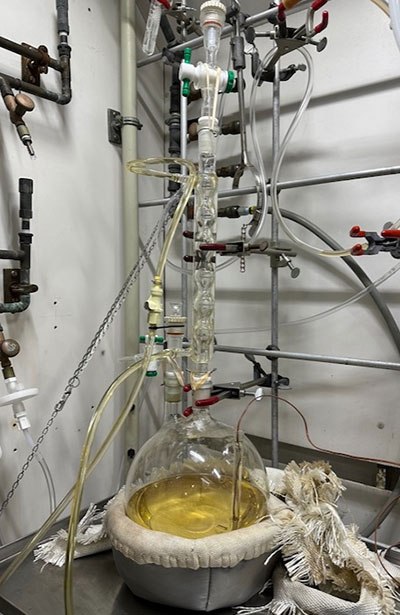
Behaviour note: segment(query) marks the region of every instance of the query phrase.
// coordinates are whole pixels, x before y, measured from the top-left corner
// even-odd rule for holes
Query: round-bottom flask
[[[126,485],[126,513],[132,520],[146,528],[192,539],[218,534],[249,526],[264,518],[268,511],[268,481],[261,457],[248,438],[233,428],[216,421],[210,415],[207,408],[193,410],[193,415],[188,419],[174,415],[169,418],[155,435],[140,449],[129,470]]]

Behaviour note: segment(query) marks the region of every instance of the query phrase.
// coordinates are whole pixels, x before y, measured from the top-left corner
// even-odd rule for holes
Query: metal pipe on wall
[[[57,27],[59,38],[58,51],[59,61],[50,57],[42,50],[24,46],[0,36],[0,47],[19,55],[28,58],[39,63],[44,63],[53,69],[61,73],[61,92],[58,93],[0,72],[0,76],[4,78],[12,88],[23,91],[56,103],[62,105],[68,104],[71,100],[72,95],[71,84],[71,70],[70,66],[71,48],[68,43],[69,28],[68,5],[68,0],[56,0],[57,18]]]
[[[120,0],[121,54],[121,109],[122,123],[121,127],[122,147],[122,197],[124,237],[124,275],[127,275],[133,263],[137,262],[139,257],[139,230],[138,207],[137,176],[127,170],[126,163],[137,158],[137,128],[131,120],[137,116],[136,48],[136,3],[131,0]],[[138,353],[139,347],[139,285],[134,285],[126,300],[124,314],[124,351],[127,357]],[[127,435],[130,447],[137,448],[139,433],[138,413],[133,414],[133,424],[128,424]]]

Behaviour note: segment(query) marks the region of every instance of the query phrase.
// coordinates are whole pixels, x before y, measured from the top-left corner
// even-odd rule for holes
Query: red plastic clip
[[[212,396],[212,397],[205,399],[197,400],[195,403],[196,407],[207,407],[215,404],[219,402],[221,397],[217,396]]]
[[[353,226],[350,231],[350,237],[365,237],[366,233],[362,230],[360,226],[356,225],[357,226]]]
[[[161,4],[168,10],[171,8],[171,5],[169,1],[167,0],[159,0],[157,1]]]
[[[386,229],[381,232],[381,236],[385,238],[387,237],[390,238],[400,238],[400,229]]]
[[[327,4],[328,0],[314,0],[311,5],[312,10],[315,11],[319,10],[321,8],[326,4]]]
[[[322,15],[322,19],[320,23],[314,27],[314,33],[317,34],[321,33],[321,32],[327,28],[329,21],[329,15],[328,11],[323,11]]]
[[[187,230],[183,231],[182,235],[186,238],[193,239],[194,235],[195,234],[191,231],[190,231]]]
[[[183,415],[184,417],[188,417],[192,415],[193,414],[193,410],[191,406],[189,406],[183,411]]]
[[[355,244],[351,250],[351,254],[354,256],[359,256],[364,255],[364,249],[362,245],[363,244]]]
[[[280,2],[278,9],[277,17],[279,21],[280,22],[284,22],[286,19],[286,10],[285,6],[283,2]]]
[[[222,243],[211,243],[207,244],[200,244],[199,248],[203,251],[225,251],[226,249],[226,244]]]
[[[192,389],[192,388],[190,384],[186,384],[185,386],[184,384],[183,391],[186,393],[190,392]]]

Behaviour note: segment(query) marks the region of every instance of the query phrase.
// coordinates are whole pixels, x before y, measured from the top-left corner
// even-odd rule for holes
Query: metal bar
[[[43,61],[43,54],[40,50],[22,45],[3,37],[0,37],[0,47],[18,55],[31,59],[40,63]],[[50,57],[49,60],[49,67],[62,73],[62,68],[59,62],[55,59]]]
[[[282,190],[334,183],[358,179],[362,179],[400,174],[400,166],[392,166],[362,171],[341,173],[302,179],[284,181],[277,184],[278,190]],[[256,187],[244,187],[242,188],[226,190],[219,193],[218,198],[220,199],[243,196],[257,193]],[[144,208],[165,205],[168,199],[159,199],[141,203],[140,206]],[[271,184],[267,183],[267,189],[269,190]]]
[[[244,24],[244,27],[252,25],[260,25],[272,17],[277,14],[277,8],[272,8],[257,14],[251,17],[247,18]],[[176,46],[171,48],[172,52],[182,51],[186,48],[194,49],[203,46],[203,37],[199,36]],[[137,63],[138,68],[145,66],[158,61],[162,59],[163,55],[162,53],[157,53],[148,58],[144,58]],[[290,14],[294,14],[303,10],[304,10],[308,3],[308,0],[305,0],[288,12]],[[232,33],[233,29],[232,25],[227,25],[222,29],[221,36],[222,38],[226,38]]]
[[[391,370],[396,371],[400,371],[400,363],[359,359],[326,355],[289,352],[273,350],[266,350],[244,347],[235,347],[220,345],[215,345],[215,352],[221,352],[237,354],[252,354],[256,356],[264,356],[270,359],[281,358],[306,361],[346,365],[379,369]]]
[[[279,464],[279,404],[276,396],[279,394],[278,377],[279,372],[278,359],[274,358],[271,362],[271,392],[273,396],[270,400],[271,414],[272,467],[277,468]],[[270,256],[271,272],[271,346],[275,349],[279,348],[278,342],[279,320],[279,270],[276,256]],[[272,151],[273,163],[274,165],[280,150],[280,62],[278,61],[275,66],[275,74],[273,86],[272,115]],[[279,241],[279,222],[273,210],[271,216],[271,239],[272,247],[277,246]]]

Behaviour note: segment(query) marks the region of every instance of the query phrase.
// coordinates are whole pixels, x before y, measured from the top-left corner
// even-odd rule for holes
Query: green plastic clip
[[[236,75],[235,71],[231,70],[229,70],[228,73],[227,84],[225,89],[225,93],[229,93],[232,92],[235,82],[236,79]]]
[[[182,91],[182,95],[185,97],[189,97],[190,93],[190,80],[187,78],[183,80]],[[192,52],[191,48],[185,48],[184,53],[184,57],[183,61],[188,64],[191,62],[191,58]]]
[[[164,343],[164,338],[161,336],[155,336],[155,343],[159,345]],[[142,343],[146,343],[146,336],[142,335],[141,337],[140,335],[139,342]]]
[[[152,371],[147,371],[146,373],[146,377],[154,377],[158,375],[158,372],[155,370],[150,370]]]

